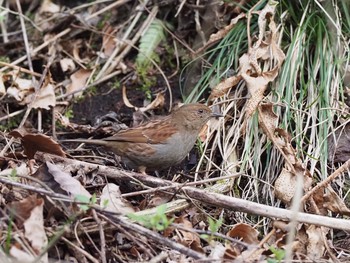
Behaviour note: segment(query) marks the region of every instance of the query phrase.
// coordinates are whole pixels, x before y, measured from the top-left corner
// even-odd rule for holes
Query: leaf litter
[[[294,259],[319,261],[336,258],[334,249],[329,246],[331,229],[315,221],[311,224],[282,216],[270,220],[270,225],[253,224],[248,219],[245,223],[241,212],[228,209],[225,205],[214,207],[205,198],[202,203],[186,197],[182,189],[188,182],[184,174],[192,180],[200,174],[203,188],[209,193],[217,191],[223,194],[239,195],[239,180],[228,178],[211,185],[207,179],[222,173],[235,178],[241,163],[238,149],[226,148],[221,145],[225,139],[219,136],[220,132],[231,134],[233,129],[243,138],[250,132],[252,122],[256,117],[263,140],[268,141],[281,157],[282,168],[275,175],[273,197],[287,209],[291,208],[299,187],[305,194],[314,186],[312,175],[299,153],[288,130],[281,128],[281,122],[274,109],[278,106],[268,100],[269,84],[276,82],[286,57],[280,39],[281,30],[276,24],[276,2],[270,1],[257,11],[253,9],[237,14],[235,6],[225,5],[226,24],[204,36],[197,19],[192,31],[209,40],[191,56],[202,53],[221,41],[242,21],[248,25],[248,48],[238,59],[237,74],[223,78],[210,92],[209,103],[219,105],[221,110],[227,113],[223,124],[216,120],[209,123],[200,134],[199,145],[204,155],[192,152],[178,174],[172,170],[163,176],[179,183],[175,192],[167,192],[163,185],[151,188],[131,172],[126,175],[130,178],[119,185],[108,175],[101,175],[98,168],[90,170],[71,159],[69,147],[58,144],[56,130],[64,136],[108,136],[114,129],[75,124],[69,117],[69,107],[75,102],[73,97],[94,96],[93,88],[105,82],[110,88],[105,93],[115,101],[115,109],[133,112],[128,121],[137,125],[136,116],[164,114],[166,107],[171,108],[172,95],[164,91],[164,84],[158,78],[158,89],[149,90],[135,73],[136,57],[129,49],[139,41],[144,45],[156,39],[142,39],[142,33],[131,27],[148,28],[134,12],[130,17],[125,14],[132,1],[124,1],[124,8],[118,3],[99,3],[99,10],[88,4],[74,7],[61,6],[48,0],[37,3],[34,22],[28,18],[28,24],[35,24],[30,42],[35,51],[22,57],[13,58],[13,63],[1,69],[0,94],[6,101],[8,116],[0,116],[2,121],[11,119],[18,108],[30,109],[19,126],[0,135],[5,145],[1,157],[1,204],[4,217],[3,233],[7,232],[7,242],[2,248],[8,256],[22,262],[48,262],[49,258],[74,259],[78,261],[107,262],[114,260],[122,262],[149,260],[159,257],[167,262],[191,262],[195,259],[235,260],[235,262],[278,262],[291,245]],[[350,215],[345,200],[329,185],[320,188],[302,202],[299,213],[310,213],[326,217],[330,212],[343,216]],[[248,96],[241,110],[239,129],[230,124],[235,117],[228,96],[233,90],[244,87]],[[116,157],[99,149],[77,149],[74,153],[90,154],[95,161],[100,159],[100,167],[119,164]],[[158,58],[153,61],[165,68],[173,65],[165,55],[170,48],[163,36],[152,48]],[[22,71],[15,67],[29,56],[48,70],[39,81],[34,81],[33,69],[26,63],[19,64]],[[346,161],[342,151],[347,152],[345,133],[337,133],[338,143],[330,152],[330,156]],[[188,27],[192,21],[186,25],[187,12],[199,13],[190,6],[174,4],[181,26]],[[188,203],[178,210],[170,211],[159,209],[163,205],[167,208],[183,197]],[[39,126],[49,118],[49,112],[56,119],[44,128],[45,133],[33,131],[33,123]],[[122,90],[109,96],[116,88],[110,82],[116,77],[124,78]],[[47,61],[46,47],[58,49],[53,65]],[[25,154],[14,151],[21,147],[11,145],[10,136],[19,139]],[[292,221],[296,221],[295,234],[290,245],[287,241]],[[257,14],[257,31],[249,33],[251,20]],[[69,157],[63,165],[58,163],[54,156]],[[157,231],[150,232],[141,224],[146,221]],[[38,156],[39,151],[52,161],[41,162]],[[180,41],[182,54],[192,49]],[[152,206],[156,208],[148,214],[137,211]],[[219,218],[219,214],[224,214],[224,224],[208,218]],[[100,10],[111,12],[111,18],[102,17]],[[191,162],[195,164],[196,175],[189,173]],[[132,233],[125,230],[130,222],[135,225]],[[220,160],[229,169],[220,172]],[[123,193],[135,193],[134,197],[123,198]],[[161,6],[153,9],[156,14],[164,11]],[[172,55],[179,56],[176,43]],[[107,103],[101,99],[98,110]],[[125,115],[119,114],[116,119],[125,120]],[[216,13],[216,22],[221,21],[220,13]],[[154,74],[153,62],[148,74]],[[37,37],[40,32],[44,34],[43,40]],[[145,99],[145,94],[151,94],[152,99]],[[65,13],[64,9],[72,11],[70,16]],[[251,210],[251,215],[263,213]],[[49,238],[56,240],[51,244],[47,243]],[[302,178],[302,185],[298,184],[297,178]],[[138,96],[136,87],[143,90]],[[158,23],[162,31],[165,23]],[[225,158],[215,157],[218,152]],[[262,201],[252,199],[251,204]],[[179,27],[180,33],[187,33]]]

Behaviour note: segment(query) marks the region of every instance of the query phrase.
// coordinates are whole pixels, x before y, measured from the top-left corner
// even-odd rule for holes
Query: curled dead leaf
[[[46,164],[48,171],[53,178],[55,182],[59,184],[60,188],[67,192],[71,197],[84,196],[88,198],[91,198],[91,194],[82,186],[80,182],[71,176],[70,174],[63,171],[56,165],[49,162],[46,162]]]
[[[217,86],[212,89],[209,99],[212,100],[213,100],[220,97],[224,95],[233,87],[238,84],[242,77],[243,76],[240,75],[236,76],[230,77],[220,82]]]
[[[47,84],[42,86],[37,94],[30,94],[32,95],[26,97],[24,101],[26,104],[30,104],[31,102],[31,106],[36,109],[39,108],[43,109],[50,110],[50,107],[54,107],[56,104],[56,98],[54,90],[54,85],[51,83],[47,83]]]
[[[248,244],[258,244],[259,242],[258,238],[259,232],[255,229],[249,225],[244,223],[239,223],[235,225],[228,231],[226,235],[232,238],[238,239]]]
[[[121,193],[118,185],[112,183],[108,183],[103,189],[100,198],[100,206],[102,207],[107,211],[124,214],[132,213],[136,212],[135,211],[132,206],[128,201],[121,197]]]
[[[26,96],[34,91],[34,85],[31,80],[22,78],[18,76],[20,74],[19,73],[15,71],[11,71],[6,74],[2,75],[2,79],[3,83],[7,83],[10,85],[9,86],[6,91],[7,95],[14,98],[19,102],[22,102]]]
[[[80,69],[70,76],[71,82],[67,87],[66,89],[66,93],[69,94],[73,94],[78,97],[81,96],[82,93],[85,89],[86,83],[92,72],[91,70],[84,69]]]
[[[34,194],[20,201],[16,201],[12,202],[9,206],[9,208],[15,219],[18,227],[21,228],[23,225],[24,221],[26,221],[30,216],[30,214],[34,207],[38,206],[42,203],[42,199],[38,199],[36,194]]]
[[[12,136],[20,139],[24,149],[25,154],[27,155],[29,159],[33,159],[36,152],[39,151],[57,155],[60,156],[65,157],[65,153],[62,149],[60,145],[50,137],[46,135],[42,134],[37,134],[29,133],[24,130],[15,129],[8,134]]]
[[[126,106],[130,108],[133,108],[135,111],[146,112],[153,109],[162,108],[164,105],[165,101],[164,92],[160,92],[156,94],[156,98],[150,103],[147,106],[143,107],[140,108],[133,105],[132,105],[127,96],[126,92],[126,88],[124,85],[122,88],[122,95],[123,101]]]
[[[246,15],[245,13],[240,13],[240,14],[230,21],[230,24],[221,29],[217,32],[211,35],[207,43],[202,47],[198,50],[196,52],[197,54],[208,48],[211,45],[215,43],[226,36],[234,27],[240,19],[241,19],[247,16]]]
[[[56,100],[53,81],[49,73],[44,82],[38,91],[35,90],[35,85],[32,80],[19,77],[19,72],[12,71],[2,76],[3,82],[9,82],[9,86],[6,91],[7,95],[12,97],[16,99],[20,104],[30,104],[34,108],[40,108],[49,110],[51,106],[52,107],[56,105]]]
[[[75,70],[75,65],[74,61],[70,58],[64,58],[60,60],[60,65],[63,72],[70,72]]]
[[[191,232],[180,229],[177,230],[178,235],[174,237],[174,239],[186,246],[196,251],[200,252],[204,252],[200,242],[200,238],[198,234],[194,232]],[[182,225],[185,228],[191,229],[193,227],[191,222],[183,217],[178,217],[180,218],[175,219],[174,223]]]
[[[324,196],[324,201],[323,206],[329,210],[335,213],[338,213],[344,215],[350,216],[350,210],[346,205],[345,203],[333,189],[333,188],[329,186],[327,189],[326,193]]]
[[[322,258],[324,253],[326,249],[325,244],[325,236],[329,230],[326,228],[313,225],[311,225],[307,227],[306,232],[308,236],[307,247],[306,245],[308,259],[309,258],[314,261],[318,261]]]
[[[258,238],[259,232],[255,229],[249,225],[244,223],[239,223],[235,225],[226,233],[226,236],[242,241],[247,244],[257,244],[259,243]],[[237,260],[239,256],[241,256],[243,252],[247,249],[247,247],[237,244],[231,243],[227,243],[226,245],[225,258],[230,259],[235,259]],[[250,254],[252,251],[249,250]],[[241,261],[236,261],[239,262]]]
[[[47,245],[48,241],[45,231],[44,226],[43,210],[44,204],[44,200],[40,198],[37,198],[36,194],[27,197],[26,199],[16,202],[12,202],[9,207],[15,217],[17,223],[17,227],[24,227],[24,235],[29,242],[33,249],[36,254],[40,254]],[[43,256],[44,261],[40,262],[47,262],[48,256],[46,252]],[[20,251],[11,251],[16,255],[21,255]]]
[[[296,174],[290,171],[285,168],[283,168],[280,174],[277,178],[274,185],[275,188],[274,192],[277,198],[279,199],[286,204],[289,205],[296,191],[297,185],[297,176],[299,176],[303,178],[303,184],[302,186],[304,191],[310,190],[309,189],[312,183],[312,179],[308,173],[307,174],[307,170],[301,169],[295,169]]]
[[[116,46],[115,35],[117,31],[117,30],[108,23],[106,23],[102,30],[103,34],[102,42],[103,50],[105,57],[110,57],[114,51]]]
[[[276,197],[286,204],[290,204],[292,199],[293,198],[296,191],[296,176],[291,172],[284,168],[280,174],[277,178],[274,185],[275,189],[274,188],[275,195]]]

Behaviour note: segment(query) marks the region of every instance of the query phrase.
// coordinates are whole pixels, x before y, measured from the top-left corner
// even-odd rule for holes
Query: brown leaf
[[[56,104],[56,99],[54,89],[54,85],[53,85],[51,77],[47,77],[47,79],[43,85],[40,89],[37,94],[33,93],[29,95],[24,99],[24,103],[28,104],[32,103],[31,106],[36,109],[39,108],[49,110],[51,105],[53,108]]]
[[[21,130],[17,129],[12,131],[8,134],[16,138],[20,138],[24,149],[25,154],[27,155],[29,159],[33,159],[36,152],[39,151],[48,153],[58,155],[65,158],[65,154],[59,144],[50,137],[46,135],[42,134],[38,134],[28,133],[25,130]]]
[[[103,34],[102,44],[103,50],[103,52],[106,57],[110,57],[114,51],[116,46],[115,37],[117,30],[114,28],[108,23],[106,23],[102,30]]]
[[[120,213],[123,214],[134,213],[135,211],[131,204],[128,201],[121,197],[121,193],[118,185],[112,183],[108,183],[102,190],[102,193],[100,197],[100,206],[107,211],[112,212]]]
[[[274,146],[278,149],[284,158],[285,162],[285,166],[275,182],[275,193],[277,197],[287,204],[289,204],[294,195],[297,186],[296,183],[296,176],[300,176],[303,177],[303,190],[308,190],[312,183],[312,179],[309,171],[303,167],[301,160],[298,158],[295,150],[291,144],[291,137],[288,132],[277,127],[278,116],[273,111],[273,106],[271,103],[259,104],[259,122],[260,126],[269,139],[273,142]]]
[[[291,201],[294,196],[296,189],[296,176],[291,172],[283,168],[282,172],[280,174],[277,178],[274,185],[274,192],[276,197],[286,204],[290,204]]]
[[[338,194],[334,191],[332,187],[329,186],[327,189],[326,193],[324,196],[324,201],[323,205],[329,210],[335,213],[340,213],[338,214],[350,216],[350,210],[345,204],[344,200],[341,199]]]
[[[126,88],[124,85],[122,88],[122,95],[123,101],[126,106],[130,108],[132,108],[136,111],[140,111],[141,113],[149,111],[155,109],[164,107],[165,99],[163,91],[156,94],[156,98],[150,103],[147,106],[143,107],[140,108],[133,105],[129,100],[126,93]]]
[[[85,88],[86,83],[92,72],[91,70],[84,69],[80,69],[70,76],[71,82],[67,87],[66,93],[69,94],[75,93],[73,94],[78,97],[79,97],[85,89],[86,87]]]
[[[288,205],[292,202],[291,201],[294,196],[297,187],[297,176],[299,176],[303,178],[303,189],[305,193],[310,188],[312,183],[312,179],[308,170],[301,168],[300,169],[296,163],[295,168],[293,173],[285,168],[283,168],[280,174],[276,179],[274,187],[275,187],[274,192],[277,198],[278,198],[286,204]]]
[[[267,85],[269,82],[269,78],[266,78],[264,75],[256,77],[252,77],[244,73],[242,75],[243,78],[246,82],[248,89],[249,92],[251,96],[247,102],[246,107],[246,113],[247,118],[251,117],[264,97],[264,92],[266,91]]]
[[[46,162],[49,174],[53,176],[54,181],[58,183],[61,189],[62,189],[68,193],[71,197],[81,196],[82,195],[91,198],[91,194],[83,187],[79,181],[71,176],[72,175],[61,170],[58,166],[53,164],[49,162]]]
[[[230,24],[221,29],[217,32],[211,35],[207,43],[202,47],[198,50],[196,52],[197,54],[208,48],[211,45],[215,43],[226,36],[234,27],[240,19],[241,19],[247,16],[246,15],[245,13],[241,13],[233,19],[231,20]]]
[[[70,72],[75,70],[75,65],[74,61],[70,58],[64,58],[60,60],[60,65],[63,72]]]
[[[234,225],[231,229],[226,235],[232,238],[238,239],[241,240],[246,243],[251,244],[258,244],[259,242],[258,238],[259,232],[255,229],[249,225],[247,224],[241,223],[237,223],[239,224]]]
[[[18,202],[14,202],[9,205],[10,209],[14,215],[19,228],[24,227],[24,236],[29,242],[36,255],[39,255],[42,251],[47,245],[48,241],[45,231],[44,226],[43,212],[44,200],[40,198],[37,198],[36,194],[31,196],[30,196],[25,199]],[[15,248],[10,254],[16,258],[22,256],[21,250],[17,251]],[[40,262],[48,262],[47,256],[48,257],[47,253],[45,253],[42,258]]]
[[[316,192],[312,195],[313,203],[316,205],[311,205],[308,210],[309,213],[323,215],[327,216],[328,215],[328,211],[325,205],[323,204],[327,201],[325,201],[324,189],[325,191],[324,187],[322,187],[315,191]]]
[[[306,248],[307,250],[307,256],[312,260],[317,262],[318,261],[322,258],[324,253],[326,249],[325,244],[325,235],[327,234],[328,230],[326,230],[326,228],[313,225],[310,225],[306,230],[306,232],[308,236],[308,240]]]
[[[200,238],[198,234],[196,233],[178,229],[179,236],[178,234],[174,239],[186,246],[189,247],[194,250],[200,252],[204,252],[204,251],[200,243]],[[193,227],[191,222],[183,217],[178,217],[180,218],[175,219],[174,223],[179,224],[186,228],[190,229]]]
[[[210,100],[213,100],[224,95],[233,87],[238,84],[242,77],[243,76],[240,75],[236,76],[230,77],[220,82],[217,86],[212,89],[210,96]]]
[[[21,228],[23,227],[23,223],[30,217],[31,212],[33,209],[35,207],[42,204],[43,200],[41,198],[37,198],[37,197],[36,193],[20,201],[15,201],[11,203],[10,202],[9,208],[12,214],[13,214],[17,224],[17,227]]]

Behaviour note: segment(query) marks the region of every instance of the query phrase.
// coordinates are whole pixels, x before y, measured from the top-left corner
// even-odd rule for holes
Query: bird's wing
[[[176,127],[170,121],[166,121],[164,119],[152,121],[147,124],[121,131],[114,135],[103,140],[108,141],[119,141],[135,143],[143,143],[156,144],[165,143],[165,141],[177,131]]]

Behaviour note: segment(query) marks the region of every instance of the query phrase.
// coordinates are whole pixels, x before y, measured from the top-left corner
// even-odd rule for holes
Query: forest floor
[[[144,2],[126,0],[110,1],[39,1],[13,0],[2,3],[0,22],[3,37],[0,46],[0,213],[0,262],[293,262],[350,262],[350,225],[347,193],[350,181],[343,175],[350,166],[347,136],[337,135],[341,144],[332,147],[334,166],[328,170],[327,179],[322,180],[309,170],[322,169],[305,161],[310,156],[298,152],[298,145],[280,122],[275,108],[281,104],[270,101],[271,85],[281,74],[287,51],[280,47],[279,34],[275,23],[276,5],[273,1],[236,1],[220,3],[212,1],[166,1]],[[120,131],[168,114],[183,103],[200,102],[223,114],[223,118],[210,120],[199,135],[196,145],[182,162],[168,169],[144,174],[125,168],[116,155],[107,148],[64,141],[71,139],[108,137]],[[231,42],[231,31],[241,27],[245,33],[241,51],[236,53]],[[229,65],[219,79],[205,79],[207,70],[218,76],[225,66],[215,60],[223,46],[221,60]],[[249,35],[251,14],[257,15]],[[229,62],[230,58],[225,52],[234,53],[234,61]],[[254,147],[263,141],[263,148]],[[260,167],[267,163],[270,168]]]

